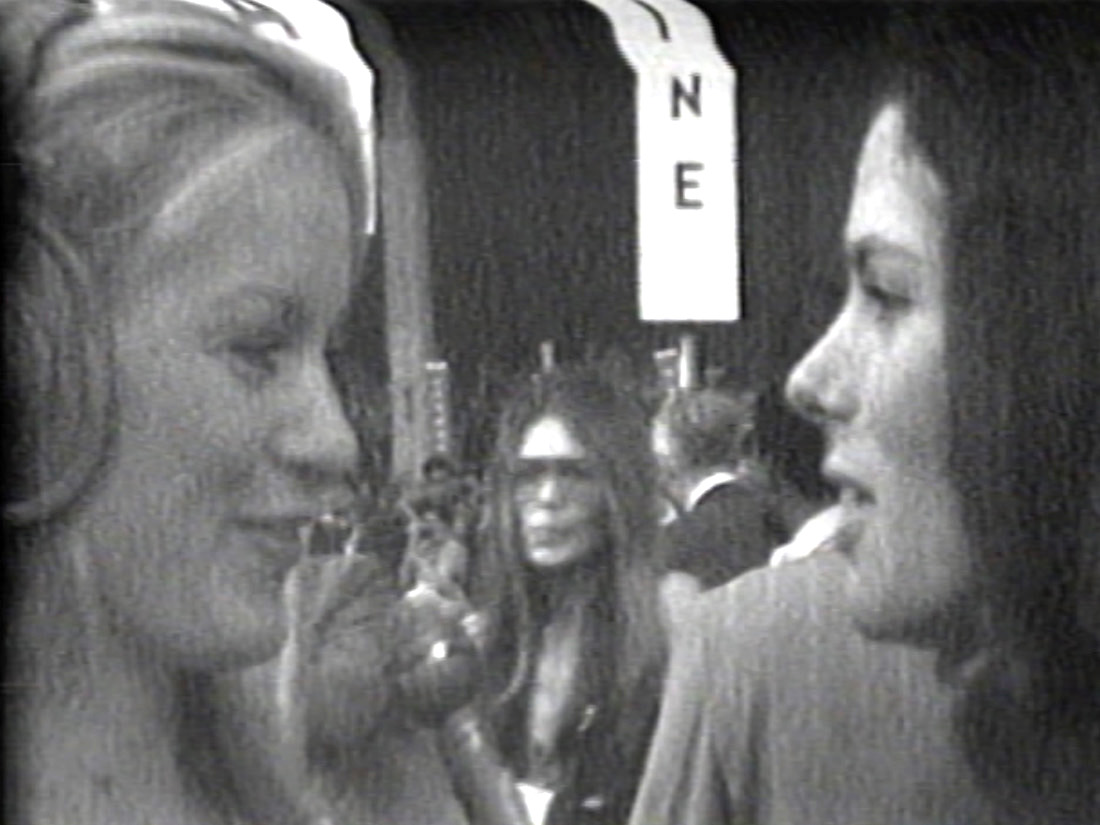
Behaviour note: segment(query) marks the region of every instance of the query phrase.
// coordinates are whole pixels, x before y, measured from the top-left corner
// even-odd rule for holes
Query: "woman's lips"
[[[846,512],[856,512],[874,505],[874,496],[865,488],[850,484],[846,484],[840,488],[839,501],[842,509]]]
[[[553,545],[567,540],[572,537],[575,528],[571,526],[540,526],[538,527],[531,527],[526,530],[526,536],[529,544],[536,545]]]
[[[849,485],[841,488],[838,502],[841,512],[841,517],[834,533],[826,542],[829,546],[847,556],[852,556],[866,527],[875,499],[866,489]]]
[[[303,556],[303,543],[300,531],[300,522],[289,521],[264,523],[254,522],[242,522],[239,527],[249,546],[258,552],[266,566],[270,567],[273,577],[282,580]]]

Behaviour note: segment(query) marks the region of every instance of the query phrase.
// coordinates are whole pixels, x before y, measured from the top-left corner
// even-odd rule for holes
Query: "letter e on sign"
[[[688,199],[685,193],[686,189],[697,189],[700,185],[698,181],[687,177],[687,173],[703,171],[703,164],[692,162],[678,162],[675,167],[676,185],[676,207],[682,209],[695,209],[702,208],[703,204],[701,200]]]

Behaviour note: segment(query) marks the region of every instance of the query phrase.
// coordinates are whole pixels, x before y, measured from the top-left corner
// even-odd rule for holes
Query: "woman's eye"
[[[904,295],[889,291],[872,282],[863,282],[861,291],[881,310],[888,313],[895,313],[908,307],[911,303],[911,299]]]
[[[595,468],[589,463],[585,462],[563,462],[559,469],[560,476],[565,480],[578,484],[592,482],[596,480],[597,476]]]
[[[265,377],[273,376],[279,369],[279,357],[286,349],[288,345],[285,339],[274,337],[261,337],[252,339],[243,339],[230,343],[227,349],[237,366],[247,371],[251,377],[258,375]]]

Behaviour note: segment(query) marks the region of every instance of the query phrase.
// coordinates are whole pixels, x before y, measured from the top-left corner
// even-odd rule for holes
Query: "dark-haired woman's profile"
[[[884,91],[874,102],[856,168],[844,239],[848,269],[846,298],[828,330],[793,370],[788,383],[789,402],[823,429],[829,446],[822,471],[840,489],[843,527],[832,552],[748,577],[700,606],[698,636],[675,656],[668,700],[634,819],[638,825],[694,825],[706,822],[963,822],[1092,823],[1100,817],[1100,640],[1095,620],[1097,543],[1088,527],[1100,482],[1100,219],[1100,122],[1094,102],[1100,90],[1096,21],[1079,7],[991,7],[904,11],[887,41]]]
[[[655,539],[657,524],[657,467],[649,445],[648,420],[640,402],[601,364],[563,366],[524,385],[504,408],[489,484],[488,513],[481,541],[472,555],[472,599],[490,618],[488,716],[505,761],[535,799],[547,800],[546,823],[616,823],[627,817],[656,712],[666,644],[659,597],[660,564]]]

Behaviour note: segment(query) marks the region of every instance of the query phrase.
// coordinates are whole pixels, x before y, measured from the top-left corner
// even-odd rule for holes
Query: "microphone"
[[[405,709],[419,722],[436,730],[439,749],[452,780],[456,794],[472,825],[532,825],[515,780],[485,731],[474,700],[484,678],[481,651],[485,627],[484,617],[467,609],[465,602],[445,596],[429,581],[418,581],[404,596],[394,612],[405,653],[398,656],[399,673],[395,679]]]

